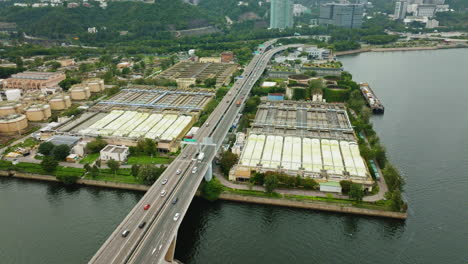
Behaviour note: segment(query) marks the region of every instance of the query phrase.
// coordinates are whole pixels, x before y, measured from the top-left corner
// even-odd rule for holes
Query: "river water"
[[[468,263],[468,148],[468,49],[451,50],[375,53],[367,53],[340,58],[346,69],[352,73],[356,81],[368,82],[385,104],[386,114],[373,118],[374,126],[384,144],[393,163],[400,169],[406,180],[405,196],[410,206],[407,222],[377,218],[219,201],[211,203],[195,198],[181,226],[177,243],[176,257],[186,263],[425,263]],[[142,195],[141,193],[91,188],[66,189],[55,184],[0,178],[0,263],[84,263],[89,259]]]

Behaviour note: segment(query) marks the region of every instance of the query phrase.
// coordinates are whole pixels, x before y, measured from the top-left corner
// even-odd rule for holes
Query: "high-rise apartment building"
[[[362,19],[364,11],[364,6],[361,4],[346,4],[330,3],[320,5],[319,24],[333,25],[348,28],[360,28],[362,24]]]
[[[274,28],[283,29],[293,27],[293,7],[292,0],[271,0],[270,21],[270,28]]]
[[[395,5],[394,20],[401,20],[405,18],[407,10],[408,2],[406,1],[396,1]]]

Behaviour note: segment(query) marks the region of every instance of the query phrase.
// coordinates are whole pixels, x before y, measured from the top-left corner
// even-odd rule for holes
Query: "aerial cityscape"
[[[468,207],[466,201],[468,159],[466,110],[468,75],[463,74],[468,68],[468,1],[461,0],[132,0],[122,1],[0,0],[0,199],[4,214],[0,215],[1,263],[350,263],[465,263],[468,259]]]

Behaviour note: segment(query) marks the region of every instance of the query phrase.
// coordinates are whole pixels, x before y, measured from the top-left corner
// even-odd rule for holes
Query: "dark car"
[[[137,226],[140,228],[140,229],[144,227],[146,225],[146,221],[141,223]]]
[[[173,199],[172,204],[176,204],[178,201],[178,197],[177,197]]]

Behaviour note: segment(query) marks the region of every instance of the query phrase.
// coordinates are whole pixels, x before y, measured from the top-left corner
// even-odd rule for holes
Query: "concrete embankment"
[[[348,55],[361,53],[368,52],[383,52],[404,51],[411,51],[432,50],[444,49],[459,48],[468,48],[468,45],[463,45],[457,44],[459,45],[442,46],[420,47],[411,47],[389,48],[365,48],[356,50],[352,50],[340,52],[336,52],[335,56],[339,56]]]
[[[82,185],[100,187],[118,189],[138,191],[147,191],[151,186],[136,184],[130,184],[113,182],[105,181],[101,181],[86,179],[79,179],[76,184]],[[34,180],[48,181],[55,182],[60,182],[54,176],[46,175],[35,174],[12,171],[8,172],[9,171],[0,171],[0,176],[12,177],[19,178]]]
[[[218,199],[240,202],[261,204],[297,208],[318,210],[335,212],[342,213],[363,215],[389,218],[402,219],[407,219],[407,213],[394,212],[388,211],[367,209],[365,208],[360,208],[343,205],[338,205],[324,202],[316,201],[296,201],[287,199],[258,197],[227,193],[222,193]]]
[[[276,198],[270,198],[250,196],[227,193],[222,193],[218,199],[231,201],[269,205],[288,207],[307,209],[327,211],[342,213],[364,215],[400,219],[407,219],[407,213],[402,213],[353,207],[344,205],[339,205],[317,201],[297,201],[288,199]],[[79,179],[76,184],[82,185],[108,188],[139,191],[146,191],[151,187],[145,185],[120,183],[104,181],[100,181],[85,179]],[[13,171],[0,171],[0,176],[8,177],[55,182],[59,182],[54,176],[25,173]],[[195,196],[202,196],[198,190]]]

